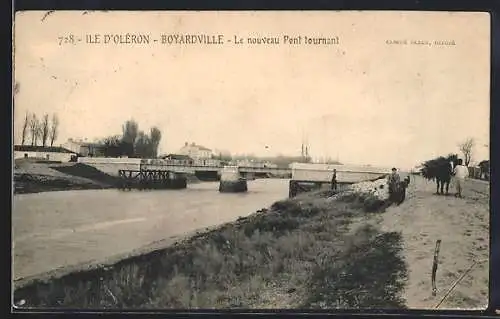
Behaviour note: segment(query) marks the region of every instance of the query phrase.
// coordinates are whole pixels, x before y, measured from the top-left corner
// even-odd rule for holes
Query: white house
[[[67,149],[60,147],[45,147],[41,146],[21,145],[14,145],[14,159],[31,158],[50,161],[63,162],[71,162],[72,158],[76,158],[77,153],[71,151]]]
[[[178,153],[182,155],[186,155],[190,157],[196,161],[197,160],[210,159],[212,156],[212,150],[203,146],[192,143],[190,144],[186,142],[184,146],[180,149]]]
[[[82,143],[79,141],[74,140],[71,138],[69,138],[68,141],[60,145],[62,147],[76,153],[80,153]]]
[[[97,143],[90,143],[83,141],[79,140],[75,140],[70,138],[69,140],[60,146],[64,148],[78,154],[82,156],[104,156],[104,145]]]

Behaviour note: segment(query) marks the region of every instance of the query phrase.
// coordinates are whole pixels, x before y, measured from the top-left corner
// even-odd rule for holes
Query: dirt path
[[[409,279],[405,293],[408,308],[434,308],[441,300],[458,278],[476,261],[480,262],[465,276],[438,309],[469,309],[486,308],[488,303],[489,263],[489,183],[469,179],[466,183],[462,199],[451,196],[434,196],[435,184],[418,176],[413,178],[408,191],[407,200],[399,206],[392,206],[377,220],[384,231],[401,231],[404,239],[405,254],[409,269]],[[442,242],[439,257],[439,264],[436,276],[437,295],[432,297],[431,275],[436,242],[439,238]],[[452,187],[450,193],[455,194]]]

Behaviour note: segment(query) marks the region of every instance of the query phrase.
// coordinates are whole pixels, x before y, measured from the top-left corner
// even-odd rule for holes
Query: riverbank
[[[46,282],[35,282],[15,291],[15,301],[24,300],[24,306],[92,308],[300,308],[402,308],[406,305],[402,295],[407,266],[401,256],[401,234],[392,231],[382,232],[378,226],[353,221],[382,213],[386,203],[371,195],[345,194],[329,200],[325,192],[303,195],[275,203],[269,209],[179,242],[173,246],[121,261],[109,267],[71,274]]]
[[[112,176],[98,170],[91,166],[79,163],[39,163],[27,161],[17,161],[14,171],[14,194],[24,194],[45,192],[52,191],[103,189],[117,188],[120,181],[119,177]],[[188,175],[187,180],[188,184],[199,183],[200,181],[196,176]]]
[[[14,170],[13,178],[14,194],[38,193],[40,192],[70,190],[95,189],[114,188],[116,181],[110,176],[102,173],[91,167],[85,165],[74,163],[40,163],[25,161],[18,161]]]

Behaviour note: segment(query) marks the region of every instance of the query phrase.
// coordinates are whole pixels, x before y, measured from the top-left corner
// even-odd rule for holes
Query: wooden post
[[[432,283],[432,295],[435,296],[436,296],[436,292],[437,290],[435,280],[436,282],[436,274],[438,266],[438,260],[440,248],[441,241],[440,239],[436,241],[436,245],[435,249],[434,256],[432,271],[432,275],[431,279]]]
[[[292,198],[296,196],[297,194],[297,183],[295,181],[291,180],[289,183],[289,198]]]

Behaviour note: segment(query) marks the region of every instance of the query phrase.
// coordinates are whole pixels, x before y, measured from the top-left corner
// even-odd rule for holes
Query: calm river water
[[[246,216],[277,201],[288,197],[288,180],[270,179],[248,181],[249,192],[240,194],[218,193],[218,182],[211,182],[188,185],[188,189],[180,190],[130,191],[126,192],[117,190],[87,190],[52,192],[18,195],[14,195],[12,216],[13,230],[14,279],[40,274],[61,267],[94,261],[101,262],[112,256],[125,254],[158,241],[206,227],[234,220],[241,216]]]

